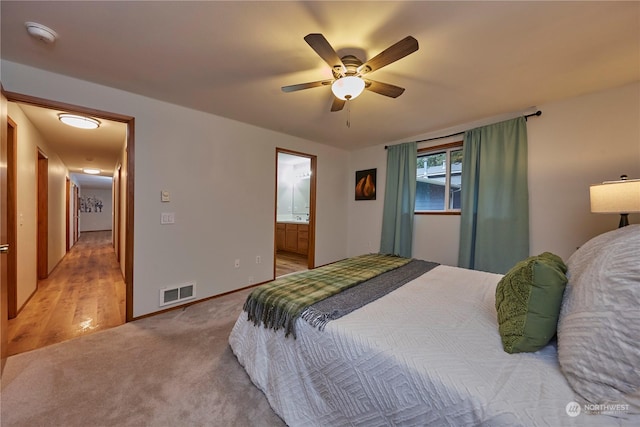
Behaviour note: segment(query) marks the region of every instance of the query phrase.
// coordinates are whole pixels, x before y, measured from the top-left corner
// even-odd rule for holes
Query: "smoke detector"
[[[50,44],[56,41],[58,34],[53,30],[41,24],[34,22],[25,22],[26,29],[31,36],[44,42]]]

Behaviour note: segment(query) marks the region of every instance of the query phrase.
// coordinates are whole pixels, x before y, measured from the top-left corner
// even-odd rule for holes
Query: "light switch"
[[[164,202],[169,202],[170,200],[170,194],[168,191],[164,190],[162,191],[161,192],[161,201]]]
[[[175,222],[175,213],[171,212],[164,212],[166,213],[161,213],[161,224],[174,224]]]

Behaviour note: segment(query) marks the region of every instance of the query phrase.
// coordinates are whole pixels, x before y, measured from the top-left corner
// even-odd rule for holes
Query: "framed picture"
[[[376,173],[377,169],[367,169],[369,170],[356,171],[355,180],[355,200],[376,200]]]

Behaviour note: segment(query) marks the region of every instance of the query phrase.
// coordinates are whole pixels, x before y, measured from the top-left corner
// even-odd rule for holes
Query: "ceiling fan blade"
[[[334,112],[342,110],[346,102],[345,100],[342,100],[336,97],[335,96],[331,107],[331,112]]]
[[[417,40],[411,36],[407,36],[407,37],[386,49],[360,66],[357,71],[361,75],[377,70],[398,60],[418,50],[419,46]]]
[[[335,80],[321,80],[323,81],[318,81],[306,83],[296,84],[294,85],[284,86],[280,89],[284,92],[291,92],[306,89],[322,86],[330,85]]]
[[[371,80],[365,79],[365,89],[386,96],[393,98],[396,98],[402,94],[405,90],[404,88],[389,84]]]
[[[335,74],[342,76],[346,70],[346,68],[338,55],[323,35],[318,33],[312,33],[304,37],[305,40],[316,53],[331,67]]]

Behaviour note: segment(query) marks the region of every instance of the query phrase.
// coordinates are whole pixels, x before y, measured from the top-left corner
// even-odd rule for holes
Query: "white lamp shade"
[[[342,100],[350,100],[354,99],[361,94],[365,86],[365,82],[361,78],[353,76],[347,76],[338,79],[332,83],[332,91],[336,97]]]
[[[640,179],[628,180],[607,182],[590,186],[590,192],[591,212],[596,213],[627,213],[640,212]]]

